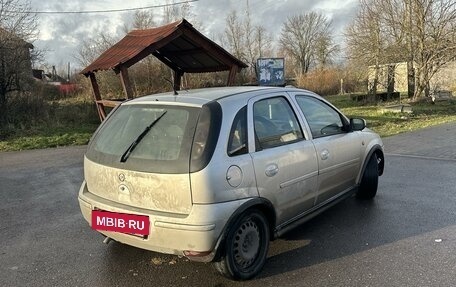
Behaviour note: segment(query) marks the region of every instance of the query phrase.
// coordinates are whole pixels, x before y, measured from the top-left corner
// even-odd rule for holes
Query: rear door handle
[[[279,170],[279,168],[277,164],[271,164],[267,166],[265,172],[266,176],[271,177],[277,174]]]

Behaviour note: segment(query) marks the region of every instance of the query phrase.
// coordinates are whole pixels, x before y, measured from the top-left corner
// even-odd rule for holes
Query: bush
[[[323,70],[313,71],[303,75],[301,77],[297,77],[296,81],[298,86],[312,91],[318,94],[323,95],[334,95],[340,93],[340,79],[342,78],[342,74],[339,70],[333,69],[327,69]]]
[[[33,85],[35,86],[34,90],[34,94],[36,98],[40,98],[43,100],[57,100],[61,98],[62,98],[62,96],[57,86],[41,82],[37,82]]]
[[[67,129],[69,130],[81,128],[92,129],[99,124],[99,120],[93,100],[87,96],[76,93],[71,93],[65,97],[61,94],[56,86],[48,85],[41,83],[35,83],[35,88],[33,92],[21,92],[11,93],[8,95],[6,120],[0,127],[0,141],[11,139],[20,136],[27,136],[36,133],[45,133],[50,130],[57,129]]]
[[[8,113],[7,116],[7,122],[11,125],[22,127],[28,126],[32,124],[38,124],[49,119],[49,105],[47,101],[41,96],[34,94],[31,92],[21,92],[19,93],[10,94],[7,104]]]

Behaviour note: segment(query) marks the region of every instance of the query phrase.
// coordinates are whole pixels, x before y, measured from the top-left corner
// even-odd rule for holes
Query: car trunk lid
[[[162,174],[134,171],[110,167],[93,162],[86,157],[84,161],[84,174],[89,192],[106,199],[119,203],[135,207],[158,211],[185,214],[190,212],[192,205],[189,174]]]
[[[133,104],[127,103],[122,105],[111,114],[103,123],[93,137],[89,144],[84,163],[84,174],[89,192],[109,200],[134,207],[166,212],[189,214],[192,204],[190,182],[190,166],[192,145],[196,127],[201,108],[160,103],[151,103]]]

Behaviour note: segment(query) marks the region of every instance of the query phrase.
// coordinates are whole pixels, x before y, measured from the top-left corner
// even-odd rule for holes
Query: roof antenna
[[[175,88],[173,83],[170,79],[163,77],[162,77],[164,80],[170,83],[173,89],[173,92],[176,97],[178,94]]]

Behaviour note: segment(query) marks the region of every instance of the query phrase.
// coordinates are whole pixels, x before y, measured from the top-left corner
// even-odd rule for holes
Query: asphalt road
[[[76,147],[18,152],[0,153],[0,286],[239,286],[456,286],[456,123],[418,132],[385,139],[387,155],[385,175],[380,178],[378,195],[372,202],[349,198],[305,224],[272,243],[267,263],[259,277],[247,282],[232,282],[218,275],[210,264],[188,262],[185,258],[163,255],[138,249],[117,243],[102,244],[103,237],[92,230],[83,219],[78,208],[77,194],[82,178],[82,159],[85,147]]]

